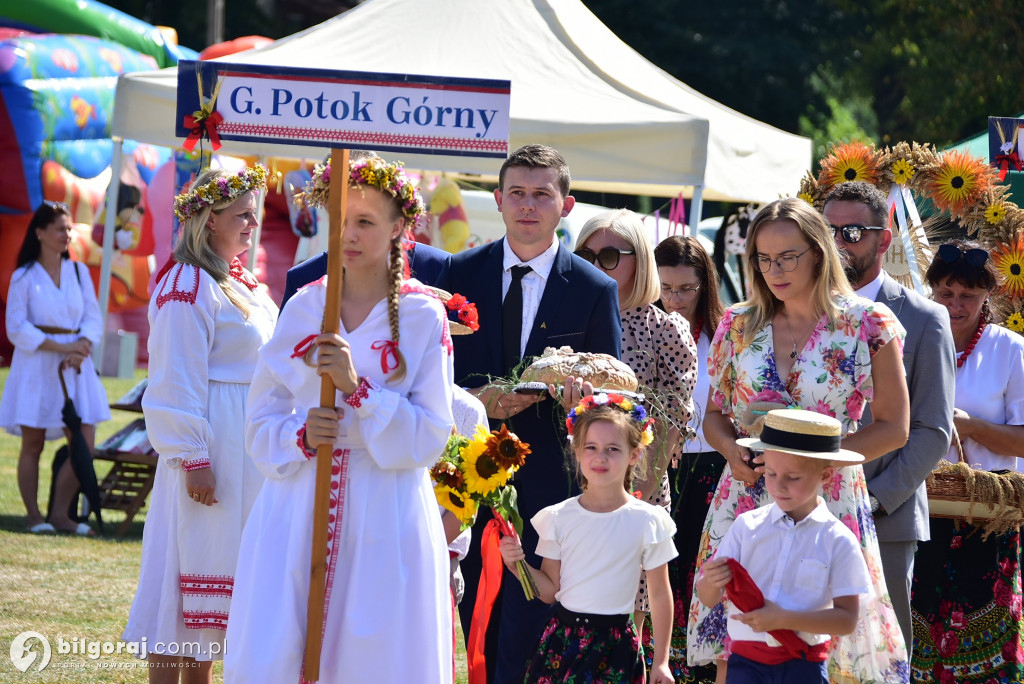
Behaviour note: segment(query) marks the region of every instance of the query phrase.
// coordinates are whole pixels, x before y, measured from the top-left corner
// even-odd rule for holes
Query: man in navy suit
[[[566,458],[564,418],[552,396],[511,393],[489,382],[504,377],[525,359],[540,355],[545,347],[571,346],[575,351],[601,352],[619,357],[621,333],[616,282],[562,246],[554,235],[560,220],[573,209],[568,165],[556,149],[534,144],[515,150],[502,166],[495,198],[507,229],[503,239],[453,256],[447,276],[439,285],[478,304],[480,329],[477,334],[455,338],[455,378],[485,404],[493,428],[504,421],[533,451],[515,477],[519,510],[524,520],[523,546],[531,566],[541,564],[535,552],[538,537],[528,520],[541,509],[579,493],[576,474]],[[491,619],[486,652],[490,682],[522,681],[524,665],[553,609],[539,601],[527,602],[516,578],[505,569],[502,592]],[[464,632],[468,637],[481,566],[479,543],[489,513],[482,512],[476,524],[469,556],[461,563],[467,584],[461,612]],[[522,323],[508,326],[519,333],[518,347],[509,359],[502,305],[513,285],[521,286]],[[562,400],[569,405],[579,400],[578,388],[570,386]]]
[[[451,256],[448,252],[425,244],[405,239],[403,243],[411,275],[427,285],[436,285],[447,269]],[[320,279],[327,273],[327,253],[324,252],[293,267],[287,272],[285,290],[281,304],[281,309],[300,287]]]

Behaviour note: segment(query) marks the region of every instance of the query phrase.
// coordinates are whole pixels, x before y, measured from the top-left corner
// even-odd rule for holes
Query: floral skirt
[[[686,648],[687,612],[694,585],[696,560],[702,535],[702,527],[695,522],[705,518],[726,462],[718,452],[682,454],[679,467],[669,469],[669,478],[672,488],[672,515],[677,527],[674,542],[679,555],[668,564],[669,576],[674,600],[673,625],[669,655],[669,666],[677,684],[714,684],[717,668],[713,665],[688,665]],[[649,615],[643,624],[642,639],[647,667],[650,668],[653,655],[653,633]]]
[[[550,683],[565,682],[599,684],[643,684],[645,675],[639,637],[629,615],[591,615],[571,612],[559,605],[542,633],[537,649],[528,662],[524,682],[530,684],[539,682]]]
[[[914,682],[986,682],[999,683],[1024,681],[1024,643],[1021,632],[1022,596],[1020,564],[1021,545],[1019,532],[1013,531],[982,540],[980,531],[959,521],[931,519],[931,542],[920,543],[916,556],[911,605],[914,635],[912,671]]]
[[[829,510],[849,527],[860,541],[873,586],[873,598],[861,600],[860,618],[853,633],[834,639],[828,663],[829,678],[833,682],[878,682],[901,684],[909,681],[909,669],[906,649],[884,581],[876,531],[870,511],[862,465],[837,468],[834,480],[822,488],[821,494]],[[697,573],[702,564],[713,557],[722,538],[738,515],[771,502],[762,478],[751,488],[732,477],[730,468],[726,466],[711,503],[705,522],[697,558]],[[712,609],[703,606],[695,594],[691,597],[687,619],[687,658],[690,665],[705,664],[729,657],[725,600]]]

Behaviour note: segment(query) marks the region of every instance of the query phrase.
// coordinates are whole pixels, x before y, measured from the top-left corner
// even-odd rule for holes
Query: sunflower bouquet
[[[430,470],[436,496],[440,505],[454,514],[465,529],[472,525],[480,507],[490,507],[503,535],[517,537],[522,534],[523,522],[517,508],[516,490],[509,482],[512,475],[524,465],[526,456],[530,453],[529,444],[522,441],[503,424],[500,429],[488,432],[484,426],[478,425],[471,439],[453,432],[440,459]],[[524,560],[516,564],[527,600],[537,597],[536,585]]]

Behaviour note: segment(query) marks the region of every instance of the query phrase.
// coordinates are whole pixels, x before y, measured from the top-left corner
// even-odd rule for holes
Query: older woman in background
[[[673,518],[678,526],[674,541],[680,555],[668,565],[676,606],[670,654],[670,666],[678,682],[715,681],[715,669],[711,666],[688,666],[686,659],[686,631],[687,609],[693,590],[696,557],[700,544],[703,527],[693,522],[705,519],[715,490],[725,466],[725,459],[708,444],[703,435],[703,409],[710,391],[707,361],[712,337],[725,311],[718,294],[719,278],[711,258],[696,237],[671,236],[660,242],[653,252],[661,284],[661,304],[667,312],[681,315],[688,321],[697,349],[698,372],[694,395],[695,410],[691,425],[696,433],[695,438],[682,444],[673,456],[673,464],[669,469]]]
[[[622,361],[631,367],[644,391],[648,392],[648,406],[660,420],[655,440],[647,449],[646,464],[634,486],[649,503],[669,507],[671,498],[667,472],[668,463],[679,442],[681,432],[693,417],[692,398],[697,372],[697,351],[688,323],[681,316],[663,311],[655,305],[661,290],[653,252],[639,216],[629,210],[615,210],[596,215],[585,223],[577,239],[575,254],[600,268],[617,282],[622,331]],[[638,619],[648,611],[646,583],[642,577],[635,607]]]
[[[913,680],[921,682],[1015,682],[1024,680],[1024,642],[1022,638],[1021,610],[1020,533],[1016,529],[986,537],[963,521],[937,518],[930,520],[931,540],[920,544],[916,557],[911,606],[914,626]],[[935,301],[948,308],[957,356],[954,421],[968,464],[985,471],[1019,471],[1024,454],[1024,337],[993,323],[988,300],[999,283],[998,272],[987,252],[978,243],[959,240],[940,246],[926,274]],[[954,443],[946,459],[955,463],[959,457]]]

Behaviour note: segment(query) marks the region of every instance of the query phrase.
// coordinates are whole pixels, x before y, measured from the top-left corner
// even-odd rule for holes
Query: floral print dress
[[[826,414],[841,421],[845,434],[855,431],[866,405],[874,397],[870,362],[877,350],[894,339],[901,349],[905,331],[888,307],[856,296],[836,296],[840,312],[833,326],[824,314],[796,359],[786,380],[780,378],[776,369],[772,324],[744,339],[743,332],[750,319],[750,308],[736,306],[726,312],[714,336],[708,362],[714,401],[725,414],[744,417],[751,402],[776,402]],[[861,543],[874,587],[874,596],[861,602],[861,617],[853,633],[834,640],[828,668],[831,682],[908,682],[908,655],[885,587],[876,532],[870,510],[862,465],[837,468],[834,480],[820,492],[830,510],[853,531]],[[706,517],[697,563],[699,567],[713,556],[722,538],[738,515],[771,502],[762,478],[752,487],[733,477],[727,464]],[[687,619],[688,660],[692,666],[729,658],[725,603],[709,610],[693,595]]]

